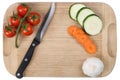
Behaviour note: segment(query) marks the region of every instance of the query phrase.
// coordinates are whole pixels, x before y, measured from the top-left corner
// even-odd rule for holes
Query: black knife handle
[[[29,63],[31,59],[36,46],[40,43],[38,41],[34,39],[31,44],[28,50],[21,63],[16,73],[16,77],[18,78],[22,78],[23,77],[23,73]]]

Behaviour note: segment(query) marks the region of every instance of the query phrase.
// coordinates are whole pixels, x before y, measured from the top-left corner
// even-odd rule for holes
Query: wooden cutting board
[[[56,8],[54,16],[48,28],[41,44],[37,47],[35,51],[32,59],[29,65],[26,69],[24,73],[24,76],[54,76],[58,77],[62,76],[67,77],[85,77],[85,76],[82,71],[82,67],[83,61],[89,57],[95,56],[96,57],[100,58],[103,62],[105,67],[104,70],[100,76],[100,77],[108,75],[112,71],[115,64],[116,56],[117,43],[116,34],[116,22],[114,13],[110,6],[107,5],[103,3],[82,3],[84,4],[93,10],[96,14],[100,16],[103,22],[103,28],[102,32],[98,35],[89,37],[93,40],[97,47],[97,53],[94,55],[89,55],[78,42],[67,33],[67,30],[68,26],[72,25],[76,25],[81,26],[76,22],[74,21],[69,18],[69,11],[68,13],[69,8],[72,3],[56,3]],[[4,62],[8,72],[14,75],[20,63],[23,58],[33,39],[38,29],[40,24],[39,25],[34,27],[34,32],[31,36],[27,37],[20,35],[19,42],[20,40],[20,46],[19,48],[15,48],[15,37],[9,39],[4,36],[4,46],[3,44],[4,50],[3,49],[4,58]],[[41,21],[42,21],[44,16],[48,10],[50,6],[51,3],[42,3],[36,2],[38,3],[25,3],[29,6],[32,7],[32,11],[36,11],[40,13],[41,15]],[[6,12],[4,20],[4,23],[8,23],[7,22],[12,14],[13,11],[16,12],[16,8],[18,5],[17,3],[12,5],[11,5]]]

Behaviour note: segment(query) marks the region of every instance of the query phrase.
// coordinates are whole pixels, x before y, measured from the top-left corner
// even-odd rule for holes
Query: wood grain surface
[[[103,3],[82,3],[84,4],[90,8],[98,15],[99,15],[103,22],[103,29],[101,33],[95,36],[91,36],[89,37],[93,40],[97,47],[97,53],[94,55],[89,55],[78,42],[67,33],[67,30],[68,26],[72,25],[76,25],[81,26],[76,22],[74,21],[69,18],[69,11],[68,13],[69,8],[72,3],[56,3],[56,8],[54,16],[47,30],[42,42],[36,49],[29,65],[26,69],[24,73],[24,76],[38,76],[36,77],[45,76],[65,77],[85,77],[85,76],[82,71],[82,66],[83,62],[86,58],[94,56],[100,58],[103,62],[105,67],[104,70],[100,76],[100,77],[108,75],[112,71],[115,64],[116,56],[117,43],[116,32],[116,22],[114,13],[110,6],[107,5]],[[34,27],[34,32],[31,36],[27,37],[20,35],[19,38],[20,47],[19,48],[15,48],[15,37],[10,39],[3,36],[4,40],[3,39],[4,46],[3,44],[4,50],[3,49],[4,62],[6,67],[9,73],[13,74],[14,75],[20,63],[31,43],[38,29],[40,24]],[[41,21],[43,20],[44,16],[48,10],[50,6],[51,3],[42,3],[36,2],[38,3],[25,3],[30,7],[32,7],[32,11],[36,11],[40,13],[41,17]],[[16,12],[16,8],[19,4],[17,2],[9,7],[5,14],[4,20],[4,24],[6,24],[12,14],[13,11]]]

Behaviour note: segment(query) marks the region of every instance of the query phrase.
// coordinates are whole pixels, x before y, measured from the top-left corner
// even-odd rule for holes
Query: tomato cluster
[[[4,29],[4,33],[6,37],[10,38],[14,36],[15,36],[16,32],[16,31],[18,27],[21,22],[21,20],[26,14],[29,8],[28,6],[24,4],[20,4],[19,6],[18,4],[17,10],[17,14],[14,14],[14,11],[12,17],[11,15],[9,22],[10,20],[10,25],[5,26]],[[23,36],[28,36],[32,34],[33,32],[33,26],[34,26],[40,23],[40,14],[37,12],[30,12],[23,23],[22,22],[20,33],[21,31],[21,34],[25,35]]]

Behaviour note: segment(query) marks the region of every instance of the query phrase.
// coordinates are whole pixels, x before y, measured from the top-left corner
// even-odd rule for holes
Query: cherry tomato
[[[27,20],[28,22],[33,25],[36,25],[40,23],[40,14],[36,12],[32,12],[28,15]]]
[[[16,14],[10,17],[10,22],[13,27],[14,25],[16,29],[18,26],[19,26],[21,17],[18,15]]]
[[[4,31],[4,35],[9,38],[13,37],[16,33],[16,31],[14,27],[12,26],[5,26]]]
[[[21,16],[25,16],[25,14],[26,14],[28,10],[28,6],[24,4],[20,4],[17,8],[18,14]]]
[[[32,34],[33,32],[33,26],[29,23],[26,22],[22,24],[21,28],[21,32],[24,36],[28,36]]]

